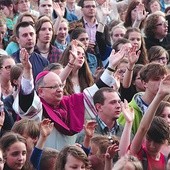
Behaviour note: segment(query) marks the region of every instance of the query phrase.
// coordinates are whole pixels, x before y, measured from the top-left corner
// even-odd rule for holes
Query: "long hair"
[[[87,62],[86,58],[85,56],[85,60],[84,63],[81,68],[80,68],[78,72],[78,76],[80,87],[81,92],[86,88],[92,85],[93,85],[94,81],[91,73]],[[75,93],[73,88],[73,84],[71,80],[72,78],[72,72],[68,77],[66,81],[66,84],[64,89],[64,93],[67,95]],[[71,45],[69,45],[65,50],[63,53],[61,58],[60,59],[59,63],[61,63],[64,67],[68,64],[69,60],[69,50],[71,50]],[[82,43],[78,42],[78,46],[82,47],[84,49],[82,46]],[[85,51],[84,52],[86,55]]]
[[[128,28],[124,37],[128,39],[129,39],[129,34],[133,32],[136,32],[141,34],[141,48],[140,46],[141,53],[137,62],[137,64],[143,64],[144,65],[148,63],[147,55],[147,51],[146,51],[144,38],[142,36],[140,29],[136,28],[129,27],[131,28]]]

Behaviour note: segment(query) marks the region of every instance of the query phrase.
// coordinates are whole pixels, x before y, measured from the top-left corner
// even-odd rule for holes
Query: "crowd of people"
[[[0,0],[0,108],[0,170],[81,170],[170,170],[170,65],[169,61],[170,47],[170,0],[38,0]]]

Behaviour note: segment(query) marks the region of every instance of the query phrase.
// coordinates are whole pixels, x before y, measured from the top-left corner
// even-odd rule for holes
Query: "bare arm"
[[[170,84],[170,74],[169,74],[162,80],[160,84],[159,89],[155,97],[149,106],[141,121],[140,125],[136,134],[133,140],[131,145],[130,150],[132,154],[137,154],[139,151],[142,145],[143,140],[148,130],[155,115],[155,113],[160,103],[164,98],[166,96],[170,93],[170,88],[169,90]]]
[[[120,157],[124,156],[127,152],[128,148],[130,144],[130,140],[131,132],[132,127],[134,118],[134,111],[132,107],[131,109],[128,105],[128,103],[125,99],[123,104],[123,102],[121,102],[121,106],[123,114],[126,120],[125,126],[124,127],[123,132],[120,139],[119,146],[119,155]]]

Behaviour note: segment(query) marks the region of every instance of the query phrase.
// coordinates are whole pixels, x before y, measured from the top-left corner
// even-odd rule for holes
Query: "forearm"
[[[55,23],[54,24],[54,32],[56,36],[58,33],[59,28],[62,18],[62,16],[58,16],[56,19]]]
[[[127,152],[128,148],[130,144],[131,131],[132,129],[133,122],[126,122],[124,127],[123,132],[120,139],[119,146],[119,157],[120,157],[124,156]]]
[[[43,150],[47,137],[44,137],[40,136],[37,142],[36,147],[37,148]]]
[[[112,159],[109,159],[105,158],[105,163],[104,170],[112,170],[113,165],[112,161],[113,163]]]
[[[90,146],[91,137],[89,137],[85,135],[83,143],[83,145],[85,148],[89,148]]]
[[[123,78],[123,83],[122,84],[124,88],[129,88],[131,84],[132,80],[133,72],[134,65],[129,65],[128,63],[128,66],[127,66],[125,74]]]

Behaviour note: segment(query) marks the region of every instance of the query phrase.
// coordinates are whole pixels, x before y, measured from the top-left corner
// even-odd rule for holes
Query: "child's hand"
[[[55,124],[50,122],[52,121],[48,119],[43,119],[40,123],[40,136],[45,138],[49,136],[51,133],[53,129],[54,125]]]
[[[97,125],[96,121],[94,120],[89,120],[89,122],[88,120],[84,126],[84,129],[86,137],[91,137],[89,138],[93,137],[95,129]]]
[[[116,144],[114,144],[108,147],[105,155],[105,159],[113,159],[116,154],[119,150],[118,148],[120,147]]]

